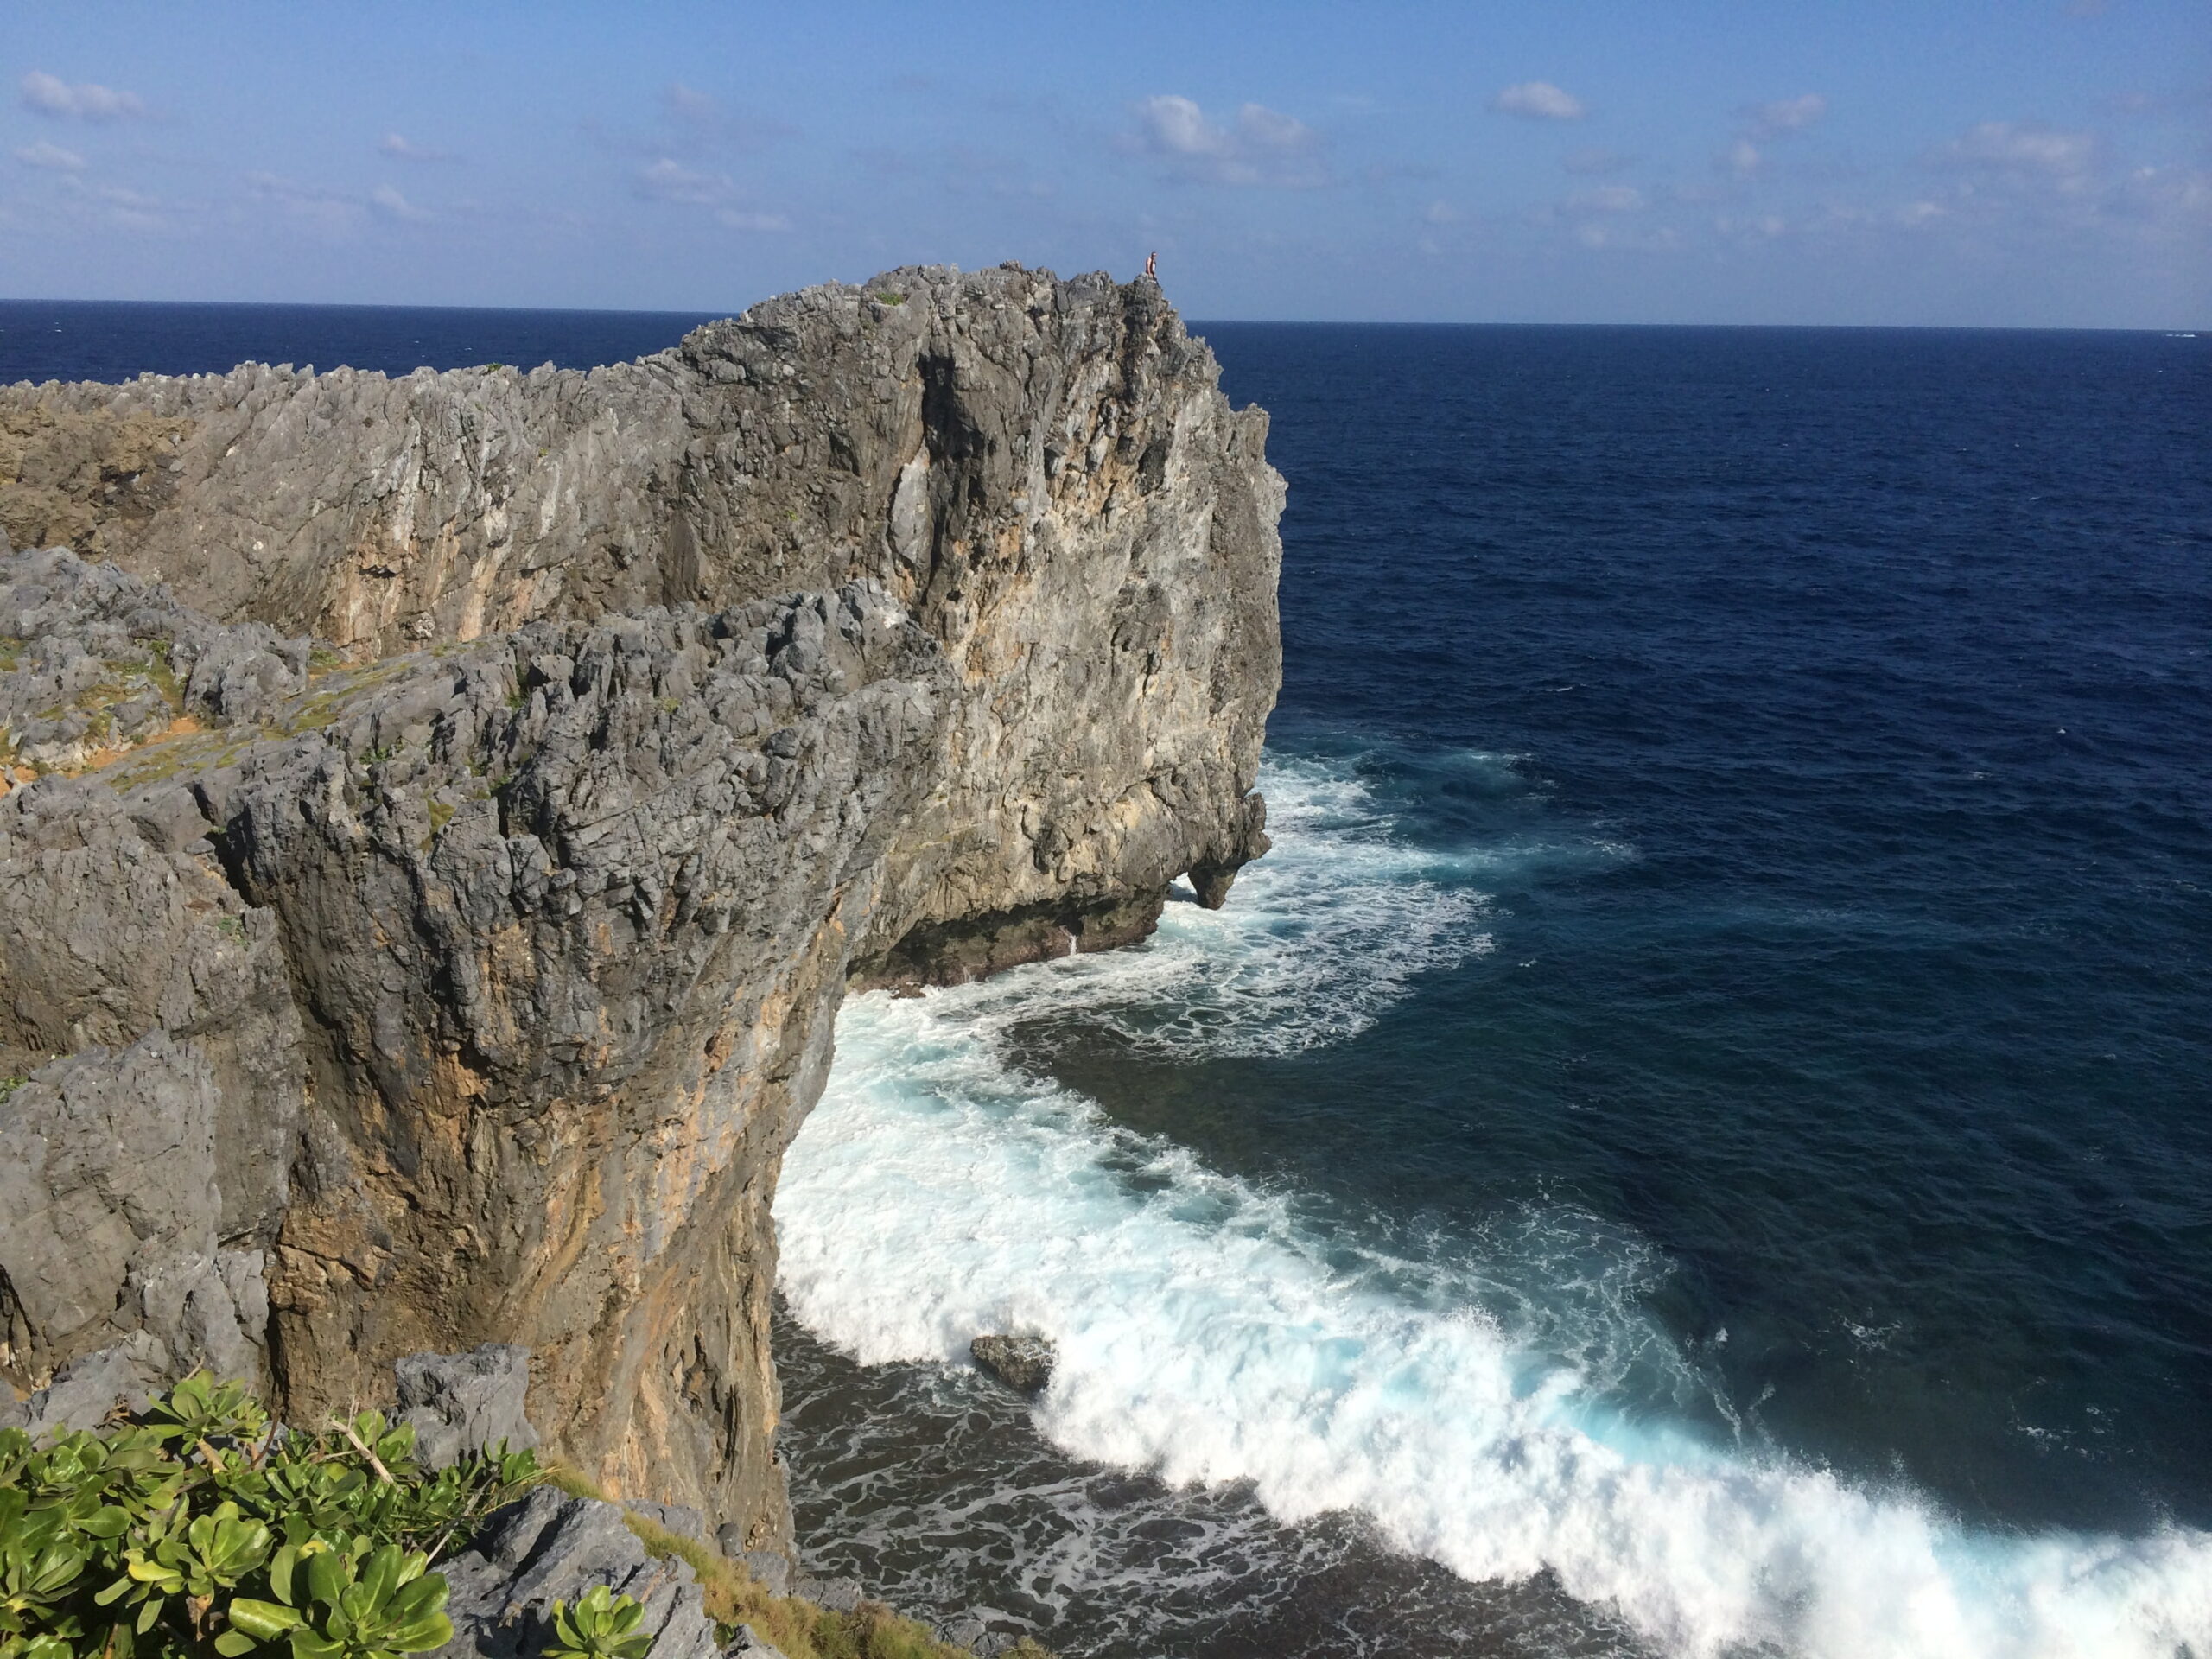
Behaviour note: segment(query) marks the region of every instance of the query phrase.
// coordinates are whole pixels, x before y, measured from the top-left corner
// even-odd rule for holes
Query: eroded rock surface
[[[447,1611],[456,1632],[435,1659],[521,1659],[541,1653],[553,1638],[552,1604],[574,1601],[595,1585],[636,1599],[644,1607],[639,1630],[652,1632],[655,1659],[718,1659],[721,1650],[694,1573],[683,1561],[652,1558],[626,1523],[621,1508],[611,1503],[567,1496],[542,1486],[494,1518],[475,1548],[440,1565],[451,1588]]]
[[[323,637],[367,659],[438,640],[468,640],[531,621],[874,582],[942,644],[961,684],[940,790],[906,844],[894,937],[867,942],[887,980],[926,978],[938,960],[957,975],[1143,933],[1146,905],[1186,870],[1210,902],[1264,839],[1252,781],[1280,671],[1275,592],[1281,482],[1264,461],[1265,414],[1229,407],[1211,353],[1189,336],[1156,286],[1006,268],[973,274],[917,268],[773,299],[642,361],[582,372],[501,368],[404,376],[245,367],[226,375],[0,389],[0,422],[41,481],[90,520],[75,549],[169,582],[182,602],[213,617]],[[78,523],[0,475],[0,524]],[[918,928],[932,948],[888,954]],[[957,948],[963,929],[990,936],[978,950]]]
[[[1230,410],[1211,359],[1151,286],[1007,270],[909,270],[770,302],[652,359],[587,374],[485,370],[402,378],[247,368],[223,377],[0,389],[0,525],[19,541],[67,532],[76,551],[0,554],[0,1071],[28,1077],[0,1106],[16,1193],[0,1212],[1,1374],[23,1389],[118,1342],[155,1344],[172,1367],[265,1368],[289,1420],[381,1397],[402,1355],[514,1343],[531,1348],[530,1410],[552,1448],[615,1491],[688,1507],[742,1548],[788,1546],[767,1329],[775,1249],[769,1207],[782,1151],[822,1086],[836,1003],[849,984],[918,985],[1143,938],[1179,875],[1212,904],[1266,841],[1253,782],[1279,671],[1274,605],[1281,482],[1263,461],[1264,416]],[[125,1143],[175,1147],[157,1173]]]
[[[398,1420],[415,1430],[415,1456],[432,1470],[449,1467],[472,1453],[502,1446],[512,1452],[536,1448],[540,1438],[525,1414],[530,1358],[527,1349],[511,1344],[486,1344],[463,1355],[417,1354],[403,1357],[397,1364]]]

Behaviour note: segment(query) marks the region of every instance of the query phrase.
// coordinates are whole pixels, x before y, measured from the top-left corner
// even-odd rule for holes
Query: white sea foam
[[[1187,900],[1169,904],[1155,937],[1139,950],[1076,957],[1017,973],[957,1001],[961,1014],[979,1032],[1037,1015],[1042,998],[1060,1015],[1080,1017],[1147,1050],[1244,1054],[1281,1053],[1344,1039],[1367,1028],[1417,976],[1491,948],[1480,926],[1484,897],[1459,882],[1470,873],[1447,859],[1424,856],[1393,837],[1391,819],[1357,780],[1316,762],[1274,762],[1262,779],[1276,850],[1238,875],[1233,907],[1211,912]]]
[[[960,1358],[976,1332],[1014,1328],[1051,1335],[1061,1354],[1039,1422],[1069,1452],[1184,1482],[1249,1480],[1268,1510],[1290,1521],[1344,1508],[1364,1511],[1393,1542],[1478,1580],[1551,1572],[1579,1599],[1607,1604],[1667,1650],[1710,1656],[1761,1641],[1813,1659],[1893,1656],[2171,1656],[2182,1642],[2212,1649],[2212,1536],[2177,1528],[2137,1538],[1978,1533],[1906,1491],[1879,1491],[1694,1430],[1689,1414],[1624,1409],[1625,1400],[1692,1399],[1695,1371],[1636,1310],[1639,1246],[1567,1226],[1565,1238],[1504,1251],[1514,1294],[1498,1296],[1483,1263],[1394,1257],[1331,1230],[1296,1198],[1218,1174],[1179,1147],[1115,1128],[1089,1100],[1010,1065],[1002,1037],[1017,1021],[1072,1006],[1141,1041],[1246,1052],[1288,1052],[1361,1030],[1422,969],[1479,948],[1478,900],[1428,880],[1353,785],[1315,770],[1272,784],[1281,844],[1218,916],[1181,906],[1150,950],[1040,968],[920,999],[859,998],[844,1012],[831,1085],[787,1159],[777,1208],[786,1295],[806,1325],[867,1362]],[[1528,1281],[1531,1262],[1558,1274],[1549,1287]]]

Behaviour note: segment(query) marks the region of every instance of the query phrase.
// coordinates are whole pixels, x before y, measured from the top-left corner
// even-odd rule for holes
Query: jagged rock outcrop
[[[22,1143],[22,1203],[0,1211],[1,1372],[23,1388],[118,1340],[159,1342],[172,1365],[264,1363],[289,1420],[382,1396],[398,1357],[511,1342],[531,1348],[530,1412],[553,1446],[612,1490],[696,1508],[744,1547],[786,1545],[767,1332],[776,1169],[827,1070],[834,1009],[847,984],[918,984],[1142,937],[1178,875],[1213,904],[1265,840],[1252,781],[1279,672],[1274,602],[1281,483],[1263,460],[1264,416],[1233,410],[1157,289],[1003,269],[971,276],[921,270],[772,301],[652,359],[585,374],[488,370],[402,378],[246,368],[225,377],[0,389],[0,522],[12,536],[67,526],[78,550],[0,556],[0,895],[15,925],[0,940],[0,1068],[29,1075],[0,1116]],[[129,1173],[101,1123],[180,1147],[176,1192]]]
[[[214,1191],[216,1122],[221,1102],[213,1069],[200,1052],[155,1030],[120,1054],[93,1047],[45,1067],[14,1093],[0,1131],[0,1210],[10,1236],[4,1298],[11,1346],[74,1356],[138,1332],[161,1341],[168,1355],[192,1355],[232,1376],[257,1376],[269,1310],[260,1250],[220,1248]]]
[[[961,681],[940,792],[908,836],[888,937],[866,942],[881,977],[905,982],[1142,936],[1166,883],[1189,870],[1210,903],[1264,840],[1252,772],[1280,671],[1274,593],[1281,481],[1264,462],[1265,415],[1229,408],[1210,352],[1188,336],[1156,286],[1005,268],[970,275],[912,269],[772,300],[651,359],[584,372],[496,369],[406,376],[245,367],[229,375],[0,389],[0,429],[16,433],[14,487],[0,469],[0,522],[21,545],[55,518],[54,493],[92,522],[76,549],[165,582],[195,611],[327,639],[364,658],[501,631],[543,616],[583,617],[685,601],[714,605],[870,579],[941,642]]]
[[[217,625],[169,601],[158,588],[110,566],[88,563],[55,550],[11,556],[8,584],[0,596],[0,639],[10,643],[0,659],[0,723],[8,734],[12,760],[41,772],[82,769],[157,737],[203,728],[265,720],[279,701],[305,687],[308,676],[309,641],[280,639],[265,624]]]
[[[447,1610],[456,1632],[436,1659],[520,1659],[542,1653],[554,1633],[550,1607],[556,1601],[573,1602],[594,1585],[637,1599],[645,1611],[639,1630],[652,1632],[656,1659],[719,1659],[721,1650],[692,1571],[682,1560],[650,1556],[616,1504],[542,1488],[496,1516],[473,1548],[439,1565],[451,1589]]]

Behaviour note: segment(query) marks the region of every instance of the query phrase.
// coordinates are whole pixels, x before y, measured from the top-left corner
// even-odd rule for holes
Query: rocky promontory
[[[404,377],[247,366],[226,375],[0,390],[0,1376],[28,1392],[73,1366],[156,1379],[203,1363],[260,1381],[292,1421],[388,1395],[396,1359],[507,1342],[531,1349],[530,1413],[552,1450],[611,1491],[697,1508],[742,1547],[787,1544],[768,1332],[777,1166],[826,1075],[835,1009],[848,986],[918,987],[1144,937],[1177,878],[1212,905],[1266,840],[1253,779],[1280,671],[1274,602],[1281,483],[1263,460],[1264,415],[1230,408],[1213,360],[1153,285],[1007,269],[906,270],[770,301],[651,359],[586,372],[494,367]]]

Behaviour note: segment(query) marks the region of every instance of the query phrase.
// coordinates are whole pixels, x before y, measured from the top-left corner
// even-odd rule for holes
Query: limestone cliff
[[[1263,459],[1264,416],[1229,408],[1212,360],[1153,287],[1005,269],[974,275],[915,269],[771,301],[644,361],[582,373],[493,368],[403,378],[245,367],[223,377],[0,389],[0,528],[18,543],[74,548],[0,557],[0,712],[17,787],[0,803],[0,1068],[30,1078],[1,1104],[0,1370],[20,1386],[126,1338],[178,1365],[261,1363],[296,1416],[379,1393],[399,1355],[512,1340],[534,1350],[531,1412],[556,1446],[617,1490],[696,1504],[770,1541],[784,1527],[766,1332],[777,1165],[825,1074],[835,1006],[847,983],[920,983],[1142,937],[1179,875],[1211,904],[1265,842],[1253,780],[1280,671],[1274,607],[1281,484]]]

